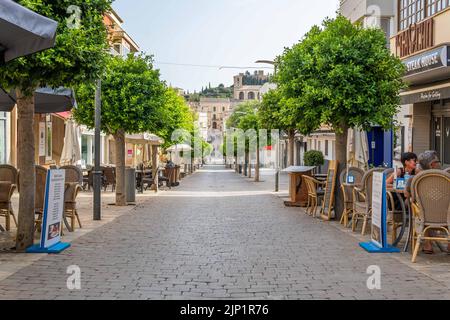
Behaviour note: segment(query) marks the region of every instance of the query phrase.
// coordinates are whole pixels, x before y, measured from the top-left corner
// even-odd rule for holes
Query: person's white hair
[[[431,169],[431,165],[433,162],[440,161],[438,155],[436,151],[427,151],[419,155],[418,159],[420,166],[422,170],[429,170]]]

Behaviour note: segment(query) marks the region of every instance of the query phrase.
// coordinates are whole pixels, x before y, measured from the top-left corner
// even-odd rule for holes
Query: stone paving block
[[[201,171],[183,180],[180,186],[148,198],[133,210],[115,216],[93,232],[84,234],[72,242],[72,247],[61,255],[39,257],[35,260],[22,260],[25,256],[11,257],[11,264],[16,262],[18,272],[10,265],[8,270],[0,268],[0,298],[47,299],[54,297],[76,299],[189,299],[224,299],[249,300],[279,299],[298,300],[321,299],[449,299],[450,277],[433,276],[433,267],[426,263],[408,264],[409,255],[369,255],[358,247],[359,239],[341,230],[332,223],[324,223],[302,213],[302,209],[284,207],[281,199],[272,193],[273,185],[252,183],[231,172],[223,171],[219,168],[208,168],[217,170]],[[82,268],[82,292],[72,292],[66,289],[66,267],[73,264]],[[376,264],[382,268],[382,291],[367,290],[367,267]],[[449,269],[449,257],[438,263],[440,274]],[[0,262],[7,258],[0,257]]]

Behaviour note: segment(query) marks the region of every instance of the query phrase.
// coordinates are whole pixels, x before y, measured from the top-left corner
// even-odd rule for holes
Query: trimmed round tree
[[[103,70],[108,47],[106,29],[103,23],[103,16],[110,8],[111,0],[67,0],[53,1],[31,0],[20,0],[20,4],[34,11],[58,22],[58,26],[55,47],[26,57],[20,58],[0,67],[0,87],[15,89],[17,98],[18,122],[18,142],[17,149],[20,188],[18,222],[18,229],[16,239],[16,250],[23,251],[34,243],[34,239],[35,162],[34,119],[34,92],[39,86],[66,87],[71,87],[81,83],[93,81],[99,77]],[[75,16],[68,11],[69,7],[73,8],[78,6],[81,16]]]
[[[164,83],[160,81],[159,71],[153,69],[152,57],[143,55],[135,56],[131,53],[127,58],[117,57],[109,57],[107,64],[106,72],[102,78],[102,87],[101,91],[102,107],[101,113],[102,121],[102,131],[113,136],[115,140],[116,180],[116,206],[127,206],[125,188],[125,134],[130,134],[150,132],[158,132],[163,126],[163,117],[166,89]],[[78,107],[74,113],[76,121],[91,128],[95,128],[95,89],[94,85],[83,85],[77,88]]]
[[[288,166],[294,166],[294,152],[295,136],[298,132],[297,127],[297,119],[286,107],[282,102],[282,96],[279,90],[275,89],[276,90],[271,90],[263,96],[263,100],[258,111],[258,117],[264,128],[269,130],[272,129],[286,132],[288,139]]]
[[[302,134],[309,134],[324,125],[331,126],[336,134],[336,160],[340,163],[338,176],[347,163],[346,155],[347,133],[349,128],[361,127],[368,130],[372,125],[379,125],[386,129],[392,128],[393,118],[397,112],[400,104],[399,93],[404,86],[402,79],[405,69],[401,61],[392,55],[386,45],[386,38],[383,30],[375,28],[365,29],[358,25],[353,24],[343,16],[339,16],[335,19],[324,21],[322,28],[316,26],[297,44],[285,50],[284,54],[278,58],[279,71],[276,78],[282,97],[282,101],[291,116],[295,118]],[[343,206],[340,195],[339,180],[336,195],[337,216],[341,214]]]

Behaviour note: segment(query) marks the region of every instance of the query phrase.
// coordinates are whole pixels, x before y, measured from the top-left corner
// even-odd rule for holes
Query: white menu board
[[[385,193],[385,185],[384,174],[381,172],[375,172],[373,175],[372,201],[372,241],[382,248],[384,246],[383,227],[383,212]]]
[[[42,233],[41,236],[41,248],[49,248],[59,243],[61,239],[62,222],[64,206],[65,178],[65,170],[49,170],[47,174],[46,188],[45,193],[45,198]]]

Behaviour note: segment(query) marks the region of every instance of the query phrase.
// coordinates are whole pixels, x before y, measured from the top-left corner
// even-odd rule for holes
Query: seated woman
[[[402,154],[401,161],[403,168],[399,168],[396,173],[398,178],[404,178],[407,172],[410,176],[412,176],[416,175],[416,171],[417,161],[418,159],[416,154],[408,152],[409,153],[406,153]],[[388,177],[386,181],[388,185],[392,185],[394,182],[395,177],[395,173]]]

